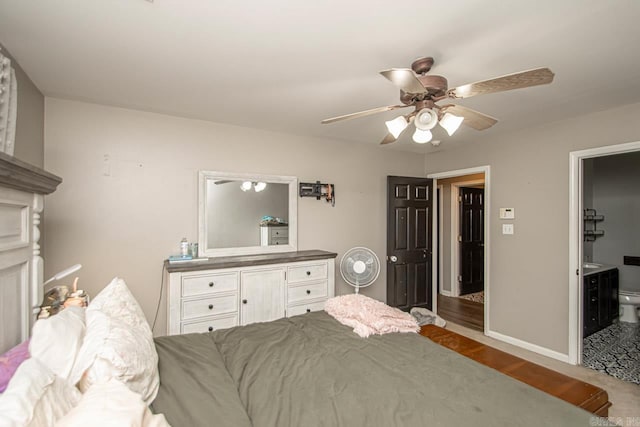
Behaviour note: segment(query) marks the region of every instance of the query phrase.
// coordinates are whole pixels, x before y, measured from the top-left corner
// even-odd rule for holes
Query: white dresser
[[[314,250],[286,253],[212,258],[206,262],[171,264],[165,263],[169,282],[168,305],[168,335],[210,331],[257,322],[262,322],[324,309],[324,301],[335,295],[335,253]]]

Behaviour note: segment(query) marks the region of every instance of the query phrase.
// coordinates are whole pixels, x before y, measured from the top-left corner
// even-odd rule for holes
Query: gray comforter
[[[163,413],[174,427],[189,426],[271,427],[276,426],[504,426],[589,426],[594,420],[589,413],[484,366],[415,334],[391,334],[363,339],[322,311],[271,322],[238,327],[211,333],[156,338],[161,382],[159,393],[152,406],[154,412]]]

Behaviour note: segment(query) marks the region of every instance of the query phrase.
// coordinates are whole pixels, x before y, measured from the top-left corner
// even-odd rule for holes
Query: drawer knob
[[[306,311],[308,313],[312,312],[311,311],[311,309],[307,308]]]
[[[310,276],[312,274],[310,273],[312,272],[308,271],[306,272],[307,276]]]
[[[306,290],[306,292],[308,295],[312,292],[310,290]]]
[[[213,287],[214,286],[214,282],[209,282],[209,287]]]
[[[209,332],[213,331],[213,327],[211,326],[209,326],[208,329]]]
[[[248,300],[247,302],[247,299],[243,299],[242,302],[243,304],[247,304]]]
[[[212,305],[214,304],[209,304],[208,308],[211,310],[211,308],[212,310],[214,306]]]

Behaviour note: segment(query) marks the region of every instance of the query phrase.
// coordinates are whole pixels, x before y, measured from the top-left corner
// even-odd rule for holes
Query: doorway
[[[433,309],[432,272],[432,243],[433,201],[432,180],[426,178],[387,176],[387,304],[407,311],[414,307]]]
[[[437,303],[437,313],[446,320],[486,333],[489,329],[488,321],[489,287],[489,237],[487,233],[489,226],[489,166],[433,174],[427,176],[434,179],[434,185],[438,190],[435,210],[438,214],[438,220],[434,225],[434,248],[437,248],[437,261],[434,276],[434,299]]]
[[[640,214],[640,191],[636,183],[640,180],[640,172],[637,166],[640,162],[640,146],[630,150],[635,145],[623,145],[572,153],[572,164],[578,158],[579,192],[571,195],[581,207],[579,242],[571,242],[581,254],[578,259],[579,265],[574,273],[577,280],[578,300],[576,310],[580,320],[576,332],[579,338],[576,361],[570,361],[629,382],[640,384],[640,371],[637,367],[636,356],[640,343],[640,326],[636,306],[622,303],[625,295],[640,295],[640,271],[634,260],[640,260],[640,247],[637,243],[640,229],[637,219]]]
[[[618,275],[620,269],[624,268],[624,259],[621,255],[604,262],[594,257],[609,257],[613,251],[603,246],[604,251],[594,249],[596,240],[604,236],[610,236],[616,224],[611,223],[611,215],[597,210],[593,212],[593,194],[585,193],[585,189],[592,186],[589,169],[593,167],[592,158],[596,161],[612,156],[640,152],[640,141],[572,152],[570,154],[570,192],[569,289],[569,362],[573,364],[584,364],[583,346],[585,340],[594,341],[593,334],[606,329],[611,322],[617,324],[615,309],[617,302],[613,303],[614,298],[603,299],[602,287],[613,289],[611,285],[622,279]],[[610,264],[617,268],[606,270],[589,268],[593,263]],[[609,218],[609,235],[604,227],[604,221]],[[593,243],[585,245],[585,238],[593,237]],[[611,200],[611,189],[607,193],[607,199]],[[615,176],[620,171],[616,169]],[[614,189],[619,189],[619,183]]]

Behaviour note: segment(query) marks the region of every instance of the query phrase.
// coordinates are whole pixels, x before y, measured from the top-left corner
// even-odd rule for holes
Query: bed
[[[155,338],[159,358],[160,388],[152,406],[154,412],[164,414],[168,422],[174,426],[326,426],[415,426],[419,425],[452,426],[468,425],[481,426],[511,425],[532,426],[593,426],[594,415],[582,409],[474,361],[418,334],[398,333],[361,338],[324,312],[313,313],[202,334],[191,334]]]

